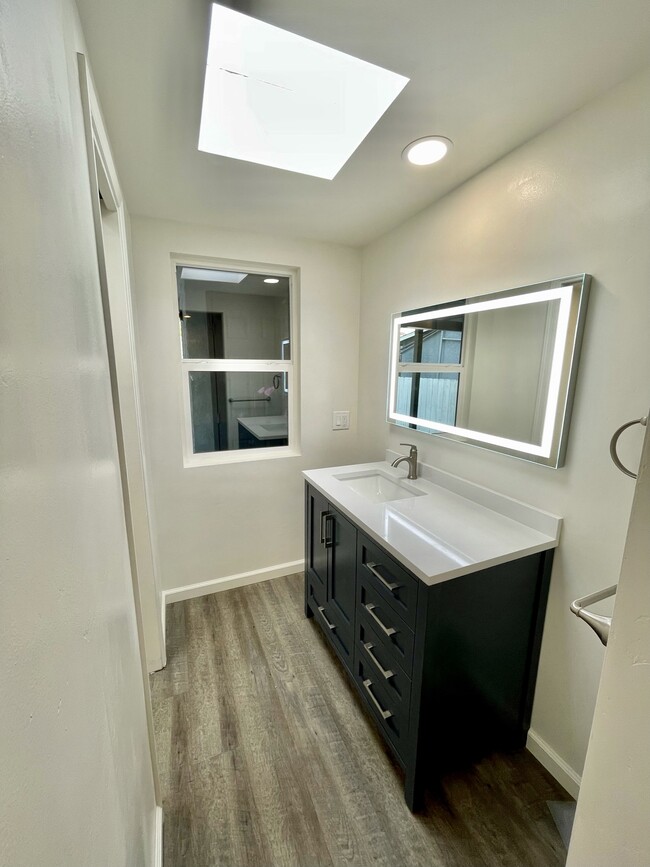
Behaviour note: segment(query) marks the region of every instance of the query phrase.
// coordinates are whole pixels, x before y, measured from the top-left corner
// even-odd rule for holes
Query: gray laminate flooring
[[[388,867],[507,867],[564,865],[566,852],[545,802],[570,799],[528,752],[492,756],[464,771],[446,775],[427,797],[425,813],[414,817],[403,802],[403,775],[394,763],[313,620],[304,619],[302,574],[170,605],[167,609],[167,668],[151,677],[158,757],[164,796],[164,867],[262,867],[350,865]]]

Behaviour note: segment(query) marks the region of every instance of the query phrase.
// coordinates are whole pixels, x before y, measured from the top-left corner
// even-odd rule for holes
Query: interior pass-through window
[[[291,325],[292,275],[189,265],[177,263],[175,268],[178,300],[179,332],[184,385],[188,450],[192,456],[251,450],[273,450],[292,445],[293,377],[295,367]]]

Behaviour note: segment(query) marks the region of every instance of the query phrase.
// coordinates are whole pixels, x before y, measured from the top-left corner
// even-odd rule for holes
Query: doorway
[[[109,156],[108,147],[89,77],[84,55],[78,54],[79,79],[85,131],[90,191],[113,408],[124,512],[125,529],[128,546],[141,667],[144,707],[146,716],[153,782],[157,808],[156,823],[157,859],[161,854],[162,804],[156,757],[149,678],[149,671],[165,666],[164,636],[161,600],[151,536],[137,374],[134,351],[133,314],[131,303],[127,216],[116,176]]]
[[[194,453],[228,450],[228,421],[225,374],[216,374],[211,376],[190,376],[190,396],[193,421],[192,428]],[[184,338],[187,344],[188,356],[194,358],[224,358],[224,326],[222,313],[197,310],[178,311],[184,322]]]

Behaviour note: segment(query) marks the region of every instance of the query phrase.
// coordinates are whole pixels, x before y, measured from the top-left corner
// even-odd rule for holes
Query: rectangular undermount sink
[[[335,478],[342,482],[353,491],[371,502],[381,503],[423,496],[423,492],[400,480],[394,479],[377,470],[358,473],[336,475]]]
[[[266,423],[261,426],[266,431],[270,433],[282,433],[286,434],[288,429],[286,420],[282,422],[275,422],[267,424]]]

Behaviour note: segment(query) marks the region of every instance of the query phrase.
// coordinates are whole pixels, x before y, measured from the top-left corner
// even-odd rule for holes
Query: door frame
[[[77,52],[81,100],[83,115],[93,221],[104,322],[124,510],[125,526],[129,552],[143,691],[156,806],[162,808],[162,796],[157,763],[149,676],[150,664],[159,669],[166,664],[164,632],[164,608],[158,586],[148,504],[137,375],[135,368],[127,214],[111,156],[107,137],[85,56]],[[111,296],[104,243],[100,194],[106,208],[117,215],[125,306],[121,317],[112,315]],[[132,381],[125,381],[124,370],[116,354],[116,341],[119,337],[129,343]],[[147,610],[153,629],[145,630],[143,610]],[[145,634],[154,647],[146,647]]]

